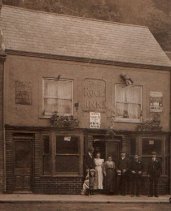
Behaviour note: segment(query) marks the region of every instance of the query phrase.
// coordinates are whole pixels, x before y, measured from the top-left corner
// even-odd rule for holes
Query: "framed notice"
[[[163,96],[162,92],[157,92],[151,91],[150,94],[150,112],[162,112],[163,110]]]
[[[90,128],[100,128],[101,120],[101,114],[97,112],[90,112]]]

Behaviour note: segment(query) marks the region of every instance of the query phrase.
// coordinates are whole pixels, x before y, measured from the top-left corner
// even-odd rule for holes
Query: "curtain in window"
[[[120,118],[137,119],[141,118],[140,117],[141,111],[141,87],[139,86],[130,86],[126,87],[120,84],[117,84],[116,87],[116,96],[115,94],[116,102],[116,116]]]
[[[127,87],[126,90],[126,102],[128,102],[128,114],[129,118],[134,119],[138,119],[140,118],[141,108],[141,91],[140,87],[136,86],[132,86],[134,87]]]
[[[119,117],[123,117],[124,111],[126,106],[125,103],[125,91],[124,87],[120,84],[118,84],[116,90],[116,97],[115,95],[116,101],[116,115]]]
[[[61,115],[66,114],[71,115],[72,113],[72,81],[70,80],[60,80],[62,81],[56,80],[45,80],[44,89],[44,106],[45,114],[50,115],[55,111],[56,111]]]

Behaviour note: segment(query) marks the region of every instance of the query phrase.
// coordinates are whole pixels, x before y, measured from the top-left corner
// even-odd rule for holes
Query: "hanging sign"
[[[97,112],[90,112],[90,128],[100,128],[101,120],[101,114]]]
[[[163,96],[162,92],[157,92],[151,91],[150,94],[150,112],[162,112],[163,110]]]
[[[64,139],[64,141],[71,141],[71,137],[67,136],[65,136]]]

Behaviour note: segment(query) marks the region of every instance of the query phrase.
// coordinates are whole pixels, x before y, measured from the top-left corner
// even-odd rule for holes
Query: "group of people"
[[[134,155],[133,159],[130,161],[127,157],[125,152],[121,152],[121,155],[117,165],[113,160],[111,155],[109,155],[106,161],[100,157],[102,156],[99,151],[96,154],[94,158],[94,151],[93,147],[90,147],[86,156],[85,157],[85,164],[86,174],[81,194],[90,195],[101,192],[100,193],[112,194],[116,194],[127,195],[128,180],[128,176],[130,180],[131,196],[140,196],[141,186],[142,180],[142,176],[144,172],[144,166],[138,154]],[[148,163],[147,174],[149,178],[149,197],[153,196],[158,197],[158,184],[159,178],[161,174],[161,164],[159,159],[157,159],[157,154],[154,152],[152,152],[152,157]]]

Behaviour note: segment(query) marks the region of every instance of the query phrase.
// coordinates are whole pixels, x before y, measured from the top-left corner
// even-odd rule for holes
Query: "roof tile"
[[[171,62],[168,58],[147,27],[122,24],[119,23],[102,21],[62,15],[31,10],[15,7],[7,6],[3,6],[1,10],[1,27],[3,32],[6,49],[11,50],[57,55],[77,57],[122,62],[140,64],[166,66],[171,66]]]

